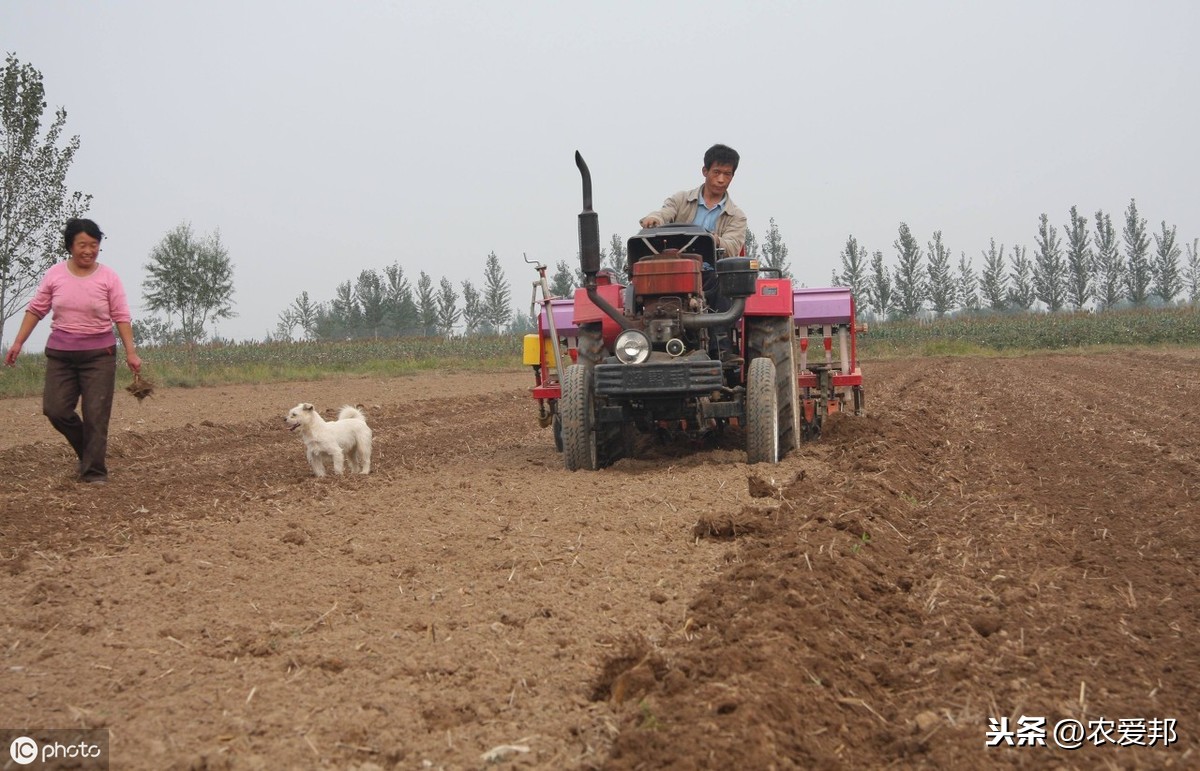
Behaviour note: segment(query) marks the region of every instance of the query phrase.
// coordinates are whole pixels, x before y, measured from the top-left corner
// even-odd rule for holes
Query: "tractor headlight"
[[[615,343],[615,354],[622,363],[631,364],[638,364],[647,360],[651,351],[651,344],[649,338],[644,332],[634,329],[630,329],[619,333]]]

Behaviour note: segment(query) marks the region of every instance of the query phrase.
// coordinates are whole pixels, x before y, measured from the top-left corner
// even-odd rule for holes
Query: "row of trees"
[[[1124,305],[1171,304],[1181,297],[1192,303],[1200,302],[1200,238],[1186,246],[1187,259],[1181,269],[1176,227],[1162,222],[1159,232],[1150,233],[1132,198],[1126,212],[1119,242],[1111,216],[1100,209],[1091,221],[1072,206],[1062,237],[1045,212],[1041,214],[1033,254],[1019,244],[1005,257],[1005,246],[992,239],[978,273],[966,253],[961,251],[956,267],[940,231],[936,231],[924,252],[906,224],[901,222],[896,242],[897,264],[890,269],[884,265],[884,253],[876,250],[868,260],[866,249],[851,235],[840,255],[842,270],[833,272],[834,285],[851,287],[860,305],[878,318],[911,318],[929,310],[937,316],[956,311],[1027,311],[1040,307],[1051,312],[1089,307],[1103,309]]]
[[[457,285],[443,277],[436,285],[432,276],[421,270],[414,286],[398,263],[379,271],[363,270],[355,281],[338,284],[333,300],[315,303],[305,290],[279,316],[273,339],[333,339],[399,336],[435,336],[516,333],[528,330],[535,322],[523,309],[513,309],[510,287],[494,251],[486,258],[482,281],[478,287],[469,280]],[[761,247],[751,232],[747,233],[747,255],[760,259],[764,265],[789,273],[788,250],[773,218]],[[584,282],[577,263],[559,260],[549,281],[552,295],[566,297]],[[606,248],[601,250],[602,266],[624,277],[628,272],[626,245],[620,234],[613,234]]]
[[[331,301],[315,304],[305,290],[280,315],[273,337],[280,340],[305,339],[334,339],[403,336],[450,336],[461,325],[464,334],[489,334],[526,329],[529,316],[513,312],[510,285],[494,251],[486,259],[482,284],[478,288],[467,279],[458,288],[444,276],[436,285],[428,273],[420,271],[414,287],[398,262],[380,270],[363,270],[353,284],[349,280],[339,284]]]

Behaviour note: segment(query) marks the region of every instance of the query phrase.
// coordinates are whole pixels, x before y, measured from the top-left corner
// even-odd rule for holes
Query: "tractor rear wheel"
[[[770,359],[775,365],[775,383],[779,414],[780,456],[798,447],[800,440],[800,416],[797,379],[793,340],[794,330],[793,319],[789,317],[759,317],[747,322],[747,358],[751,361],[761,357]]]
[[[559,404],[562,426],[563,457],[566,471],[599,469],[595,418],[593,384],[593,371],[591,367],[580,364],[572,364],[567,367],[563,375],[562,394]]]
[[[780,412],[778,407],[775,364],[769,358],[761,357],[751,361],[748,369],[746,409],[746,443],[748,463],[777,463],[780,456]]]

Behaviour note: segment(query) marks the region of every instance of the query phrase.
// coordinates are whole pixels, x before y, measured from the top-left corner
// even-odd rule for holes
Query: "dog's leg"
[[[369,474],[371,465],[372,443],[372,437],[368,435],[363,440],[359,442],[358,451],[360,462],[360,470],[362,474]]]
[[[309,449],[306,453],[310,465],[316,477],[324,477],[326,474],[323,461],[319,453]]]
[[[340,447],[334,447],[332,451],[333,465],[333,470],[336,475],[344,475],[344,464],[345,460],[343,452]]]

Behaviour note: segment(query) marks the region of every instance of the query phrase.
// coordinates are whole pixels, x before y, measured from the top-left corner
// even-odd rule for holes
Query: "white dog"
[[[334,473],[340,475],[344,474],[344,466],[348,465],[351,472],[369,474],[372,449],[372,433],[362,413],[354,407],[345,406],[340,410],[337,421],[326,422],[310,403],[301,403],[290,410],[285,419],[290,431],[299,428],[306,448],[306,456],[315,475],[321,477],[326,475],[324,460],[328,457],[332,459]]]

